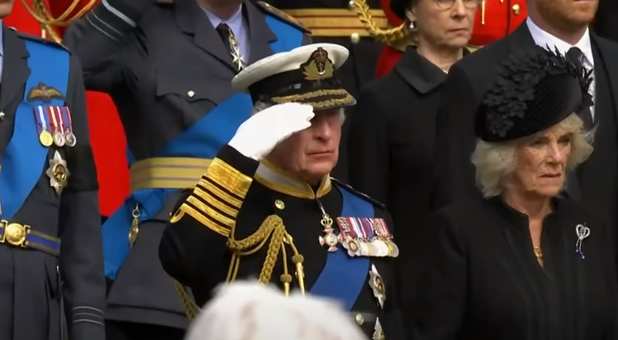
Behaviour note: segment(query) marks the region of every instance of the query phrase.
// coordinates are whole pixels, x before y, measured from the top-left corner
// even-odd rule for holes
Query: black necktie
[[[577,47],[571,47],[567,52],[565,56],[567,60],[584,68],[584,63],[586,59],[582,51]],[[578,113],[583,122],[584,130],[588,131],[593,128],[593,121],[591,112],[589,106],[587,108]]]
[[[244,68],[245,64],[240,51],[238,42],[233,32],[228,25],[224,23],[220,23],[216,29],[222,39],[224,44],[228,50],[232,59],[232,63],[236,69],[236,71],[240,71]]]

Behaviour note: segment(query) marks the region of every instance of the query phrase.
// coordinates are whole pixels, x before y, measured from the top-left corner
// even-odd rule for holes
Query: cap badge
[[[312,53],[307,62],[301,65],[301,68],[306,80],[310,80],[312,81],[325,79],[332,78],[334,70],[333,62],[328,58],[328,52],[320,46],[317,50]]]

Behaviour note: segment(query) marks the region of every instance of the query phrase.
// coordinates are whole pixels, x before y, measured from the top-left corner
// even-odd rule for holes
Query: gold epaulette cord
[[[195,302],[194,300],[183,285],[177,281],[174,281],[176,291],[180,298],[183,305],[186,317],[190,321],[194,320],[200,310],[199,306]]]
[[[258,278],[258,282],[265,284],[270,282],[275,265],[280,252],[282,253],[283,273],[280,277],[280,280],[283,284],[285,294],[289,295],[292,278],[289,272],[287,261],[286,245],[290,247],[293,253],[292,260],[295,265],[295,274],[301,294],[305,293],[304,280],[303,257],[298,251],[294,243],[292,236],[287,232],[282,220],[278,215],[269,215],[262,223],[256,232],[241,240],[235,240],[233,230],[228,239],[227,244],[228,248],[232,251],[232,256],[228,272],[227,282],[231,282],[235,280],[237,276],[241,257],[251,255],[262,249],[266,243],[270,240],[264,262]]]

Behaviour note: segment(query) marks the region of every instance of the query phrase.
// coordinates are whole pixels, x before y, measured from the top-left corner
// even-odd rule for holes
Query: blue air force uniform
[[[104,0],[98,7],[68,29],[64,41],[82,58],[86,88],[110,93],[117,106],[126,132],[130,157],[132,195],[120,209],[105,222],[103,232],[106,277],[113,281],[108,293],[106,319],[119,321],[184,328],[187,321],[172,279],[165,274],[157,258],[157,247],[166,222],[182,188],[191,188],[199,179],[203,168],[232,135],[238,125],[249,115],[251,108],[250,98],[233,90],[229,82],[238,71],[225,40],[215,28],[213,17],[194,0],[158,1]],[[236,21],[226,23],[235,34],[239,49],[246,64],[280,51],[286,51],[309,41],[305,31],[267,6],[251,1],[242,1],[240,16],[240,31]]]
[[[105,283],[102,273],[103,268],[96,177],[89,139],[81,68],[76,58],[60,46],[22,35],[2,25],[0,38],[2,71],[0,95],[0,307],[0,339],[15,340],[51,340],[78,339],[101,340],[105,337],[103,319]]]

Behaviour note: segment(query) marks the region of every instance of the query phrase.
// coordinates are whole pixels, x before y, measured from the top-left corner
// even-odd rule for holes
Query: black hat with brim
[[[557,51],[553,51],[539,47],[535,47],[529,51],[511,56],[500,67],[499,76],[490,89],[485,95],[477,113],[476,126],[476,134],[481,139],[490,142],[506,141],[528,136],[544,130],[558,123],[573,113],[580,114],[589,114],[592,103],[592,98],[588,92],[591,81],[591,71],[586,70],[581,64],[574,63],[569,61]]]

